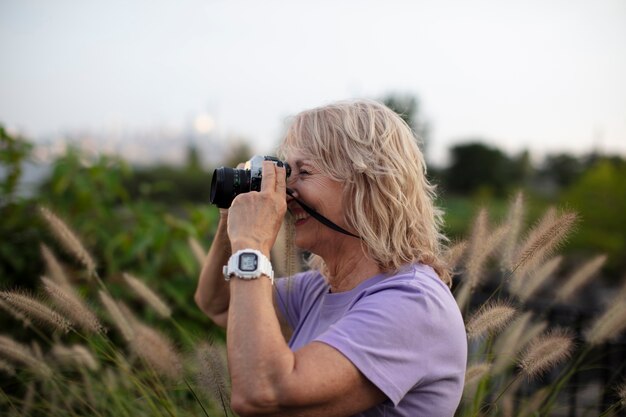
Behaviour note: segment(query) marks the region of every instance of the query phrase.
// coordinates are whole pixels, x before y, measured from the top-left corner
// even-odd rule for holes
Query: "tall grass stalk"
[[[89,309],[84,301],[76,294],[72,288],[61,285],[45,277],[42,277],[43,286],[45,290],[49,295],[53,302],[57,307],[73,324],[90,333],[98,333],[103,331],[103,327],[95,314]]]
[[[513,261],[518,244],[519,236],[522,231],[524,219],[525,207],[525,198],[523,192],[519,191],[512,200],[509,206],[508,213],[505,222],[508,226],[508,232],[506,236],[503,240],[503,244],[501,258],[501,264],[504,270],[511,270],[513,267]]]
[[[70,287],[69,281],[60,263],[50,248],[46,245],[42,243],[40,246],[40,250],[46,266],[47,271],[50,277],[58,284],[66,288]]]
[[[569,361],[575,350],[573,332],[568,330],[549,329],[545,318],[549,317],[548,310],[555,301],[565,302],[596,275],[606,260],[605,256],[598,256],[588,261],[560,287],[547,308],[534,311],[542,320],[532,324],[531,316],[538,288],[557,281],[553,279],[564,257],[554,255],[573,230],[579,219],[575,212],[560,212],[553,208],[548,209],[538,222],[518,242],[523,222],[523,197],[518,195],[510,205],[506,220],[509,225],[506,234],[492,255],[499,255],[498,263],[502,267],[494,290],[490,290],[486,299],[477,306],[471,306],[473,290],[482,286],[483,275],[496,276],[488,263],[481,264],[484,268],[477,279],[470,266],[480,242],[485,242],[489,232],[487,211],[483,208],[477,214],[468,242],[467,256],[461,266],[460,284],[454,295],[465,316],[470,316],[467,322],[471,362],[490,363],[490,369],[476,382],[467,386],[459,416],[530,415],[549,415],[556,403],[557,397],[586,360],[591,349],[626,331],[626,304],[616,298],[602,315],[598,316],[584,333],[586,342]],[[484,312],[499,299],[506,299],[508,293],[524,303],[519,307],[520,319],[512,323],[507,319],[501,326],[502,332],[492,345],[493,332],[485,342],[477,343],[477,336],[484,334],[476,324],[481,316],[488,317]],[[529,396],[525,406],[515,411],[510,390],[527,385],[528,381],[555,368],[559,369],[557,378],[550,386],[533,393],[521,392],[518,396]],[[498,407],[499,400],[506,402],[509,414],[502,414]],[[626,295],[626,281],[622,288]]]
[[[554,253],[564,241],[578,220],[578,214],[571,212],[566,212],[559,216],[553,211],[548,211],[537,225],[536,227],[532,229],[524,242],[520,245],[517,255],[514,259],[513,264],[512,271],[521,275]]]
[[[468,337],[472,339],[480,337],[488,333],[494,333],[501,330],[515,317],[517,310],[507,302],[495,302],[484,306],[469,319],[467,326]]]
[[[46,207],[39,207],[40,213],[46,222],[54,236],[58,239],[62,246],[79,261],[80,261],[87,270],[90,277],[96,272],[96,264],[92,256],[86,249],[80,240],[77,236],[66,223],[62,221],[59,217]]]
[[[522,301],[528,301],[541,287],[541,286],[546,284],[561,264],[563,257],[561,256],[555,256],[531,271],[528,271],[525,277],[514,276],[510,283],[510,291],[518,297]]]
[[[38,300],[24,292],[12,291],[0,291],[0,297],[4,302],[17,311],[33,320],[51,327],[63,333],[67,333],[71,329],[72,324],[68,319]]]
[[[208,416],[231,415],[228,371],[220,345],[178,320],[178,313],[189,311],[180,302],[169,304],[139,279],[126,275],[120,288],[132,289],[136,297],[129,297],[128,293],[114,291],[120,297],[113,297],[109,287],[116,284],[115,279],[103,279],[98,274],[96,261],[85,248],[76,233],[49,209],[41,209],[41,215],[63,249],[77,260],[90,280],[81,281],[81,297],[49,247],[42,245],[41,252],[49,277],[40,281],[49,298],[42,301],[21,292],[0,291],[0,308],[7,311],[9,318],[25,324],[22,334],[34,335],[38,343],[20,343],[6,335],[0,337],[0,372],[25,393],[25,397],[9,395],[0,390],[0,406],[25,415],[126,417],[203,415]],[[559,394],[586,361],[591,351],[626,330],[626,303],[617,296],[584,331],[584,344],[572,358],[573,342],[569,333],[550,330],[546,312],[533,310],[539,288],[553,283],[562,258],[553,255],[577,223],[577,214],[550,209],[524,236],[524,196],[518,193],[512,201],[502,226],[492,227],[486,207],[480,210],[473,223],[470,236],[451,246],[445,255],[448,265],[456,271],[460,285],[455,286],[455,296],[464,313],[469,339],[470,366],[466,375],[466,388],[458,416],[530,415],[550,415]],[[584,264],[587,276],[562,285],[560,298],[565,302],[586,282],[597,274],[602,258],[598,257]],[[282,253],[287,274],[297,269],[293,249],[293,226],[285,223],[284,245],[273,249]],[[555,369],[557,376],[549,387],[532,392],[529,378],[547,373]],[[187,243],[201,267],[206,252],[197,240],[190,238]],[[499,278],[494,288],[476,306],[476,295],[492,276]],[[19,306],[15,294],[25,297],[38,313]],[[55,332],[52,323],[62,320],[71,333]],[[149,324],[139,313],[154,310],[163,321],[148,313],[153,322]],[[621,400],[606,411],[613,412],[623,405],[624,395]],[[111,323],[115,331],[105,332],[101,322]],[[512,402],[513,393],[521,399],[517,410]],[[137,300],[149,305],[150,309],[138,307]],[[92,308],[90,297],[100,301]],[[619,292],[626,295],[626,283]]]
[[[138,296],[155,310],[161,317],[168,318],[171,316],[171,310],[167,304],[151,289],[147,285],[137,278],[125,272],[123,275],[126,282],[129,286]]]
[[[570,300],[575,293],[592,279],[596,275],[607,260],[607,255],[600,255],[588,261],[578,268],[558,290],[556,293],[556,297],[557,301],[562,302]]]

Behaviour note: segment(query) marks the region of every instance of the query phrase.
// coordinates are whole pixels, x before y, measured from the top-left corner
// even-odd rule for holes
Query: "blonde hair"
[[[431,266],[445,283],[450,285],[450,273],[442,257],[443,243],[447,240],[440,231],[443,213],[434,206],[435,188],[426,178],[426,167],[423,155],[418,146],[418,140],[408,125],[394,112],[382,104],[368,100],[353,101],[343,101],[306,111],[296,115],[279,150],[282,157],[292,151],[305,155],[326,175],[344,184],[345,223],[361,236],[365,253],[378,264],[383,271],[396,271],[403,265],[419,262]]]

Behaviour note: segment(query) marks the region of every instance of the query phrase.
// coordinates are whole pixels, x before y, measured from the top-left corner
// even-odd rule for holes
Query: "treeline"
[[[20,253],[38,251],[36,245],[29,247],[30,237],[40,237],[38,230],[32,223],[32,216],[24,216],[24,210],[39,202],[50,205],[63,214],[76,217],[92,235],[107,243],[96,246],[106,248],[107,264],[122,269],[125,265],[124,259],[135,259],[118,252],[127,240],[122,236],[112,240],[108,233],[119,229],[119,214],[129,215],[128,224],[137,221],[128,232],[138,232],[137,224],[147,227],[153,220],[156,230],[162,229],[165,212],[187,219],[193,216],[204,219],[199,229],[191,232],[209,242],[212,225],[207,219],[215,215],[209,204],[210,184],[213,167],[204,166],[197,150],[192,147],[188,149],[186,161],[182,166],[159,165],[135,167],[120,157],[106,156],[87,158],[78,149],[71,149],[53,162],[50,174],[38,187],[33,197],[25,201],[16,196],[24,161],[29,160],[32,147],[25,139],[12,137],[2,129],[0,155],[2,167],[1,188],[2,243],[0,247],[0,272],[17,271],[33,267],[26,257],[15,256],[15,244],[19,244]],[[516,190],[524,189],[530,201],[530,219],[549,205],[571,207],[580,213],[582,222],[565,249],[592,253],[601,252],[609,255],[609,268],[615,276],[626,270],[626,261],[622,256],[626,250],[626,161],[620,156],[589,154],[580,157],[568,154],[548,155],[540,165],[534,167],[527,152],[512,156],[493,146],[474,140],[450,148],[449,165],[445,167],[429,166],[429,175],[439,188],[440,204],[446,211],[447,232],[452,238],[465,234],[480,203],[489,204],[496,214]],[[250,157],[252,152],[248,146],[239,144],[230,151],[223,165],[231,166]],[[142,231],[146,234],[141,247],[132,249],[144,254],[155,237],[155,233]],[[184,227],[193,229],[197,226],[191,222]],[[423,136],[428,129],[421,128]]]
[[[541,163],[533,165],[527,150],[511,157],[493,145],[488,145],[479,140],[469,140],[450,148],[450,164],[443,168],[434,168],[432,177],[448,193],[468,196],[481,191],[493,194],[499,197],[510,195],[512,189],[525,188],[547,197],[554,197],[566,190],[598,166],[607,165],[617,173],[623,171],[626,165],[626,161],[623,157],[615,155],[603,155],[595,152],[580,156],[564,153],[547,155]]]

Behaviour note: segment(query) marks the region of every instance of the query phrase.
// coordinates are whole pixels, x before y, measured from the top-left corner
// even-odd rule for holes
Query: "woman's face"
[[[294,195],[310,207],[339,226],[346,228],[343,215],[343,185],[320,172],[312,163],[310,159],[296,153],[287,155],[287,161],[293,170],[287,182],[287,187],[294,191]],[[339,240],[343,240],[343,235],[325,226],[305,212],[294,199],[288,197],[288,208],[295,220],[295,243],[299,248],[304,249],[316,254],[321,255],[333,250]]]

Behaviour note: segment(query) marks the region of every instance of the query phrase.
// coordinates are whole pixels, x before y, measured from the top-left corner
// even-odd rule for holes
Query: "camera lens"
[[[237,169],[221,167],[214,170],[211,183],[210,202],[216,205],[220,208],[229,208],[234,198],[239,194],[250,191],[250,175],[248,170],[242,169]]]
[[[220,208],[228,208],[234,197],[233,193],[234,189],[234,183],[233,179],[234,175],[234,169],[221,167],[214,170],[211,183],[210,199],[211,203],[216,205]]]
[[[271,156],[262,156],[256,155],[247,162],[244,169],[238,169],[223,167],[215,169],[212,177],[210,195],[210,202],[216,205],[220,208],[229,208],[235,197],[240,194],[260,190],[262,177],[262,161],[267,160],[274,162],[277,166],[286,168],[286,176],[289,177],[291,173],[291,168],[287,163]]]

